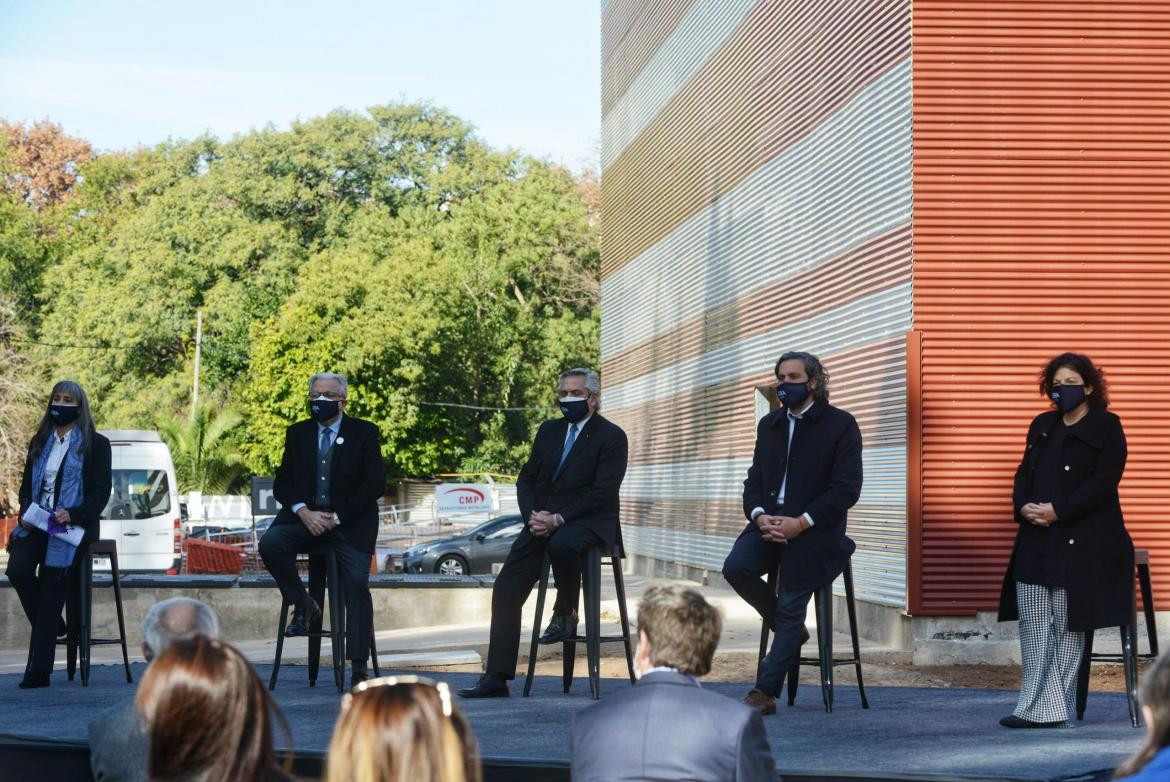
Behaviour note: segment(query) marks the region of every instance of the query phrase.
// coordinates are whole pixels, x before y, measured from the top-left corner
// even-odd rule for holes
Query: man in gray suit
[[[575,782],[614,782],[624,780],[696,780],[702,782],[773,782],[778,779],[760,713],[737,701],[701,687],[696,677],[708,674],[722,629],[721,615],[694,589],[678,586],[658,586],[647,590],[638,606],[639,644],[634,668],[639,677],[636,686],[578,712],[574,719],[572,743],[572,777]]]
[[[89,739],[92,774],[96,782],[144,782],[148,779],[149,737],[135,710],[132,699],[102,712],[89,724]],[[219,621],[214,611],[204,603],[190,598],[176,597],[157,603],[150,608],[142,623],[143,635],[142,651],[147,663],[174,642],[201,635],[216,640],[219,634]]]

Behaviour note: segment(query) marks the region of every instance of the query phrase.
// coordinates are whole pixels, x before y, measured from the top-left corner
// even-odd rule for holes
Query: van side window
[[[169,483],[166,472],[162,470],[130,469],[113,469],[112,474],[112,490],[109,502],[102,514],[102,518],[118,520],[151,518],[164,515],[171,510],[170,501]]]

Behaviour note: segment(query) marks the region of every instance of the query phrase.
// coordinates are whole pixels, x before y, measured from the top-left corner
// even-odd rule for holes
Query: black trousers
[[[80,557],[85,555],[85,546],[80,547],[71,566],[67,568],[48,567],[44,565],[49,536],[38,529],[28,529],[28,536],[11,538],[8,549],[9,557],[6,574],[16,592],[31,627],[28,669],[47,673],[52,671],[56,652],[56,639],[65,628],[61,614],[67,599],[71,602],[70,621],[72,630],[76,630],[80,620],[76,607],[79,599]]]
[[[751,605],[770,626],[774,633],[773,644],[764,661],[756,687],[774,697],[779,694],[787,672],[799,656],[808,603],[815,589],[781,589],[778,597],[768,586],[764,579],[780,565],[785,546],[764,540],[758,528],[754,526],[737,539],[723,566],[724,578],[742,598]]]
[[[365,663],[368,656],[373,624],[373,607],[369,586],[370,554],[356,548],[335,528],[320,536],[313,536],[300,522],[271,526],[259,542],[259,552],[268,570],[275,580],[284,599],[295,605],[302,605],[308,593],[296,568],[296,555],[302,553],[317,553],[332,547],[337,560],[339,578],[346,610],[346,648],[349,659]]]
[[[518,537],[493,585],[491,626],[486,671],[500,675],[509,680],[514,678],[519,648],[523,607],[539,578],[544,556],[547,549],[556,585],[557,595],[553,608],[554,613],[565,614],[575,611],[578,606],[581,580],[581,556],[589,547],[602,545],[603,541],[594,531],[584,526],[569,524],[556,530],[548,537],[534,537],[526,530]]]

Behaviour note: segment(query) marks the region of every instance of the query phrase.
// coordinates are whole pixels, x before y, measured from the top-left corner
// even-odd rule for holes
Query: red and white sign
[[[493,511],[498,509],[498,500],[491,484],[440,484],[436,489],[436,498],[437,512],[441,514],[467,512],[478,512]]]

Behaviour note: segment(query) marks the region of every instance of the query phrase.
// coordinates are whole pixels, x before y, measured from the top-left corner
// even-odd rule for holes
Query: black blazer
[[[774,411],[763,417],[758,425],[753,460],[744,483],[743,506],[751,528],[750,515],[754,508],[761,507],[769,514],[795,517],[807,512],[815,524],[787,544],[768,544],[782,546],[781,585],[793,589],[818,589],[832,582],[843,570],[856,545],[846,535],[847,511],[858,501],[863,481],[861,433],[854,417],[845,411],[822,402],[815,402],[795,426],[791,450],[787,448],[788,421],[785,409]],[[778,507],[776,498],[787,467],[788,471],[784,505]]]
[[[337,439],[331,449],[332,467],[330,490],[332,508],[340,523],[337,531],[353,546],[363,552],[373,553],[378,532],[378,499],[385,493],[386,477],[378,430],[371,422],[343,415]],[[318,443],[318,428],[315,419],[298,421],[287,428],[282,460],[274,475],[274,497],[282,506],[273,524],[301,523],[290,508],[300,502],[313,507],[315,498],[316,462]]]
[[[67,508],[73,525],[85,527],[84,543],[88,543],[99,538],[101,513],[108,502],[112,489],[111,465],[112,461],[110,441],[104,436],[95,431],[87,452],[83,457],[82,477],[83,487],[83,500],[81,505]],[[21,516],[34,501],[32,482],[33,459],[26,459],[18,495]],[[58,471],[56,490],[59,494],[64,471]]]
[[[1056,546],[1055,553],[1069,581],[1067,589],[1069,630],[1076,632],[1130,623],[1133,607],[1134,555],[1132,540],[1125,528],[1117,489],[1127,460],[1127,444],[1119,416],[1105,410],[1091,408],[1083,420],[1066,436],[1061,453],[1064,466],[1056,497],[1050,498],[1058,519],[1048,530],[1028,523],[1019,513],[1019,507],[1031,501],[1034,473],[1049,434],[1061,423],[1062,414],[1054,410],[1039,414],[1030,425],[1024,455],[1016,472],[1013,490],[1013,509],[1018,528],[1001,593],[999,617],[1002,622],[1019,619],[1013,570],[1017,553],[1023,546]]]
[[[538,429],[529,458],[522,468],[517,481],[517,496],[521,515],[526,521],[531,511],[547,511],[561,514],[567,523],[589,526],[610,547],[621,546],[619,490],[627,468],[628,454],[627,437],[621,428],[595,413],[582,429],[559,474],[553,479],[559,463],[568,429],[568,422],[564,418],[544,421]],[[526,527],[522,535],[528,534]]]

